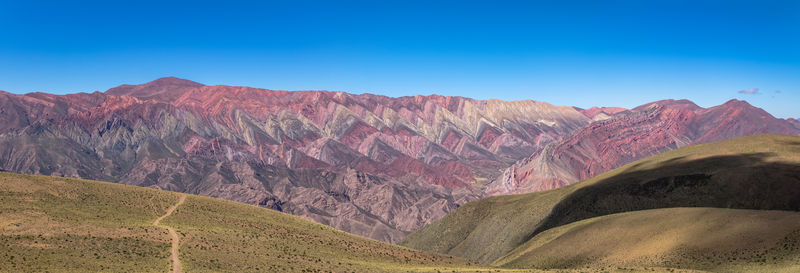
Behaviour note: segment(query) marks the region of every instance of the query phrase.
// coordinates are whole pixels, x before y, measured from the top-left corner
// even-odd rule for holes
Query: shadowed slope
[[[619,212],[680,206],[691,207],[712,207],[775,210],[800,210],[800,164],[796,163],[770,162],[770,158],[775,157],[775,153],[747,153],[749,154],[717,156],[693,160],[674,158],[662,163],[657,167],[626,172],[578,189],[562,200],[553,208],[551,213],[540,225],[535,233],[575,221]],[[637,167],[635,163],[632,169]]]
[[[546,229],[587,218],[620,212],[657,208],[688,206],[703,206],[727,208],[796,210],[800,204],[800,137],[776,135],[760,135],[707,144],[686,147],[641,160],[576,184],[554,190],[521,195],[499,196],[468,203],[436,222],[423,229],[408,236],[403,245],[419,249],[451,254],[485,263],[492,262]]]

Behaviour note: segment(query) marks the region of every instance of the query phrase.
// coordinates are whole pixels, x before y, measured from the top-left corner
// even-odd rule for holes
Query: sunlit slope
[[[785,211],[746,210],[714,208],[668,208],[621,213],[587,219],[544,231],[494,263],[498,266],[527,268],[578,268],[657,267],[708,270],[714,272],[738,272],[751,271],[774,272],[800,272],[800,213]]]
[[[444,218],[408,236],[402,244],[417,249],[450,254],[489,264],[544,230],[584,219],[627,211],[674,207],[711,207],[753,209],[800,210],[800,137],[777,135],[759,135],[706,144],[685,147],[634,162],[587,180],[560,189],[521,195],[499,196],[467,203]]]
[[[466,261],[441,255],[421,252],[353,235],[287,214],[234,202],[191,195],[170,215],[162,220],[157,228],[152,222],[179,200],[179,193],[95,181],[0,173],[0,272],[169,272],[171,267],[170,254],[170,238],[164,226],[174,227],[180,239],[179,256],[184,272],[368,272],[447,271],[470,272],[488,268],[472,266]]]
[[[177,200],[177,193],[114,184],[37,176],[0,173],[0,272],[98,272],[102,271],[127,272],[167,272],[170,267],[169,253],[170,243],[166,230],[152,226],[152,222]]]
[[[181,236],[181,258],[185,272],[213,272],[224,271],[233,272],[254,271],[277,272],[366,272],[405,271],[468,270],[468,263],[460,259],[429,253],[424,253],[378,241],[357,236],[301,218],[262,208],[206,197],[191,195],[163,224],[176,228]]]

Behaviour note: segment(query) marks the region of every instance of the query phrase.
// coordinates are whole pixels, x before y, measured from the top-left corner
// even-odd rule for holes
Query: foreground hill
[[[706,207],[800,211],[800,137],[777,135],[760,135],[682,148],[640,160],[582,182],[554,190],[520,195],[496,196],[465,204],[444,218],[409,236],[402,244],[413,248],[455,255],[484,263],[492,263],[546,230],[590,218],[624,212],[651,209],[677,207]]]
[[[229,201],[191,195],[185,195],[183,203],[179,203],[183,194],[159,190],[102,182],[49,177],[0,173],[0,272],[168,272],[172,266],[170,258],[171,240],[167,227],[173,228],[177,237],[178,256],[183,272],[414,272],[456,271],[469,272],[491,268],[471,266],[467,261],[442,255],[421,252],[353,235],[297,217],[271,210]],[[515,272],[528,272],[523,270],[509,270]]]
[[[496,261],[495,265],[524,268],[639,268],[646,267],[696,269],[717,272],[800,272],[800,213],[785,211],[744,210],[713,208],[667,208],[614,214],[587,219],[544,231]]]
[[[172,267],[174,272],[653,272],[696,272],[697,267],[704,270],[740,272],[745,271],[796,272],[800,259],[800,214],[793,212],[692,208],[649,210],[603,216],[562,226],[543,232],[495,262],[499,267],[482,266],[451,256],[421,252],[353,235],[296,217],[266,209],[218,199],[96,181],[0,173],[0,272],[169,272]],[[561,268],[557,270],[541,270],[537,268]]]

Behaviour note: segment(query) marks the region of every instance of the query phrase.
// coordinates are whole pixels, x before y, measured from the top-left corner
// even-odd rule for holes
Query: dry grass
[[[421,252],[353,235],[297,217],[258,207],[198,196],[191,196],[170,216],[163,223],[177,229],[181,239],[181,258],[184,269],[188,272],[373,272],[486,272],[491,271],[516,272],[506,269],[494,269],[449,256]],[[517,272],[531,272],[531,270],[522,270]]]
[[[79,180],[1,173],[0,178],[0,265],[0,272],[84,272],[91,271],[142,272],[162,272],[169,269],[168,252],[169,248],[168,239],[165,232],[150,225],[151,220],[169,206],[174,193],[156,192],[152,190],[101,182],[84,182]]]
[[[172,266],[169,258],[170,242],[167,232],[162,228],[152,226],[152,222],[178,200],[178,193],[95,181],[0,173],[0,272],[168,272]],[[258,207],[217,199],[190,195],[170,216],[162,220],[161,224],[174,227],[180,237],[180,258],[185,272],[541,272],[536,270],[500,269],[482,266],[451,256],[421,252],[353,235],[297,217]]]

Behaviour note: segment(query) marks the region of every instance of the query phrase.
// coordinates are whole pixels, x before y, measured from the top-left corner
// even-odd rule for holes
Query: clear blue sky
[[[175,76],[209,84],[242,85],[281,90],[332,90],[400,96],[430,93],[510,100],[532,99],[562,105],[631,107],[655,100],[688,98],[703,106],[717,105],[733,98],[744,99],[780,117],[800,117],[800,1],[541,1],[319,1],[269,1],[257,4],[231,1],[53,1],[0,1],[0,90],[18,93],[41,91],[56,93],[102,91],[123,83],[142,83],[164,76]],[[755,95],[738,91],[759,89]]]

